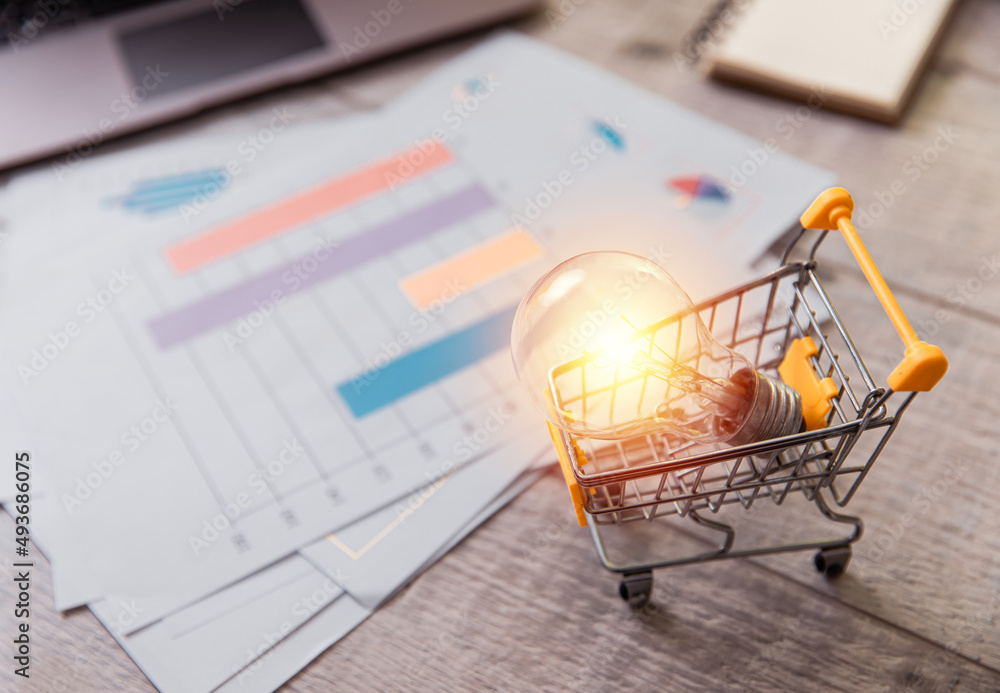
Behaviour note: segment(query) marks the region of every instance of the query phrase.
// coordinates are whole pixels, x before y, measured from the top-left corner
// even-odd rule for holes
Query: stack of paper
[[[501,35],[444,67],[381,112],[300,125],[279,109],[265,129],[194,137],[20,178],[3,195],[9,227],[0,250],[0,319],[10,327],[0,337],[3,383],[22,428],[8,444],[31,449],[37,465],[33,536],[51,559],[58,609],[87,603],[160,691],[272,691],[329,646],[531,481],[552,455],[543,422],[521,393],[508,355],[512,314],[529,284],[563,258],[594,249],[623,249],[652,257],[700,298],[750,277],[750,264],[831,179],[829,174],[775,152],[752,176],[729,180],[760,145],[525,38]]]

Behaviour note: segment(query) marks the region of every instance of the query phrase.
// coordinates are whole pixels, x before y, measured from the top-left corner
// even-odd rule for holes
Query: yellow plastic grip
[[[580,526],[586,526],[587,522],[584,509],[585,503],[582,490],[576,482],[568,455],[561,440],[562,432],[550,423],[546,422],[554,446],[557,452],[561,470],[568,488],[578,522]]]
[[[888,383],[893,390],[915,392],[932,390],[948,370],[948,360],[940,348],[920,340],[885,281],[852,222],[854,203],[848,191],[836,186],[827,190],[818,197],[800,218],[803,228],[840,231],[883,307],[905,345],[905,356],[889,376]]]
[[[820,352],[811,336],[792,341],[778,370],[782,380],[800,393],[803,419],[806,425],[806,430],[811,431],[826,427],[827,416],[832,408],[831,400],[838,394],[838,387],[831,377],[819,378],[809,360]]]
[[[554,447],[557,453],[561,471],[568,488],[578,522],[580,526],[586,526],[587,522],[584,508],[586,507],[584,492],[577,482],[573,471],[571,462],[564,444],[562,431],[551,423],[547,421],[548,430]],[[555,405],[550,390],[546,389],[544,395],[550,411],[555,412]],[[581,464],[586,463],[578,446],[577,451]]]

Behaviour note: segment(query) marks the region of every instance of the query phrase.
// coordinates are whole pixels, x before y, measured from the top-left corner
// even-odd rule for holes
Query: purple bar
[[[325,259],[316,258],[319,267],[304,277],[290,273],[296,265],[302,265],[304,258],[300,258],[265,274],[165,314],[147,324],[154,338],[163,350],[219,327],[252,311],[266,301],[274,301],[275,291],[281,299],[311,287],[429,235],[493,206],[494,202],[488,193],[479,186],[473,186],[438,200],[398,218],[352,237],[330,250]]]

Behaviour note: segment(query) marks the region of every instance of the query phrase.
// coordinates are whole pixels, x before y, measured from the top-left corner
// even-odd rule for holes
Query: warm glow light
[[[644,368],[641,364],[636,365],[636,359],[644,354],[641,342],[636,344],[636,337],[639,331],[623,316],[619,316],[614,331],[605,341],[602,345],[586,354],[593,359],[595,366],[600,367],[615,365],[636,369]]]
[[[585,253],[561,264],[536,283],[523,300],[514,321],[512,348],[517,374],[538,409],[554,425],[571,433],[599,439],[619,439],[656,432],[669,432],[695,441],[744,443],[753,436],[773,437],[797,431],[801,424],[800,401],[793,391],[757,372],[746,357],[716,341],[702,321],[689,298],[666,271],[645,258],[622,252]]]

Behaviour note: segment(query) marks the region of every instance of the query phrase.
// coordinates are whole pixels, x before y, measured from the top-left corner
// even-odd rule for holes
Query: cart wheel
[[[647,604],[651,595],[653,580],[652,572],[641,572],[643,573],[628,574],[624,575],[619,587],[619,593],[622,599],[628,602],[632,608],[641,608]]]
[[[842,576],[846,570],[850,561],[852,554],[852,550],[850,546],[822,549],[815,554],[814,559],[815,566],[818,571],[824,573],[827,578],[833,579]]]

